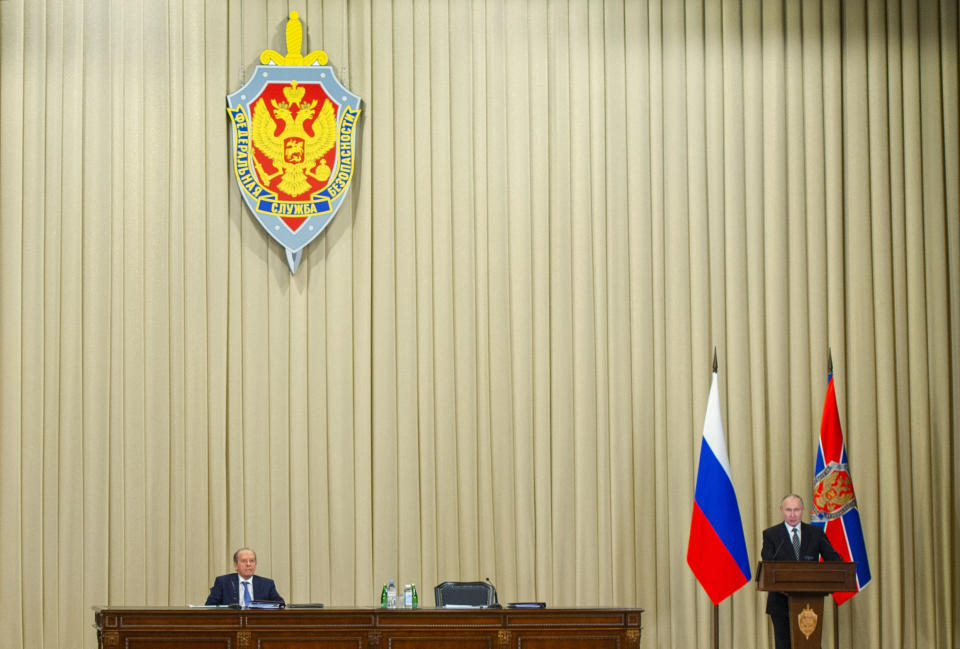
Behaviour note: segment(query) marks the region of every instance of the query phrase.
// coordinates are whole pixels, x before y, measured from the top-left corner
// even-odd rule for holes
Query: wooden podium
[[[791,633],[791,645],[793,649],[820,649],[821,644],[824,596],[836,592],[853,592],[857,590],[855,562],[772,561],[761,561],[757,567],[758,590],[780,592],[788,595]]]

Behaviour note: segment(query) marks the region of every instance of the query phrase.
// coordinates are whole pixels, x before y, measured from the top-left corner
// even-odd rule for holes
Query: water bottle
[[[388,584],[387,591],[387,607],[391,609],[396,609],[398,604],[397,597],[397,588],[395,583],[393,579],[390,579]]]
[[[410,584],[406,584],[404,588],[403,597],[403,608],[413,608],[412,588]]]
[[[412,589],[411,602],[411,608],[415,609],[418,608],[418,596],[416,586],[415,584],[412,584],[411,591]]]
[[[388,587],[386,583],[384,583],[382,589],[380,599],[380,607],[384,609],[388,607]]]

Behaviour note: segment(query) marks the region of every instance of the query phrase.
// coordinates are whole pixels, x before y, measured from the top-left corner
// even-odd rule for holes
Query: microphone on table
[[[495,586],[489,577],[485,577],[485,581],[490,584],[493,590],[494,603],[489,608],[502,608],[498,600],[497,592]]]

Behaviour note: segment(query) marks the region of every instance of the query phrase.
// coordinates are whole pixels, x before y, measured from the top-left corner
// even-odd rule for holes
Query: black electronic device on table
[[[436,586],[434,590],[435,598],[435,605],[440,608],[500,608],[495,588],[489,581],[461,582],[446,581]]]

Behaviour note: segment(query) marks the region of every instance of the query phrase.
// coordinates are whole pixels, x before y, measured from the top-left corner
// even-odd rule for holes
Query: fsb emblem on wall
[[[325,52],[319,50],[301,56],[302,28],[297,11],[291,11],[286,28],[287,55],[271,50],[263,51],[254,73],[244,86],[228,96],[228,112],[232,120],[232,166],[244,201],[264,229],[285,248],[291,273],[295,273],[300,263],[304,247],[323,231],[341,206],[352,179],[355,165],[355,135],[360,109],[360,98],[344,88],[335,75]]]

